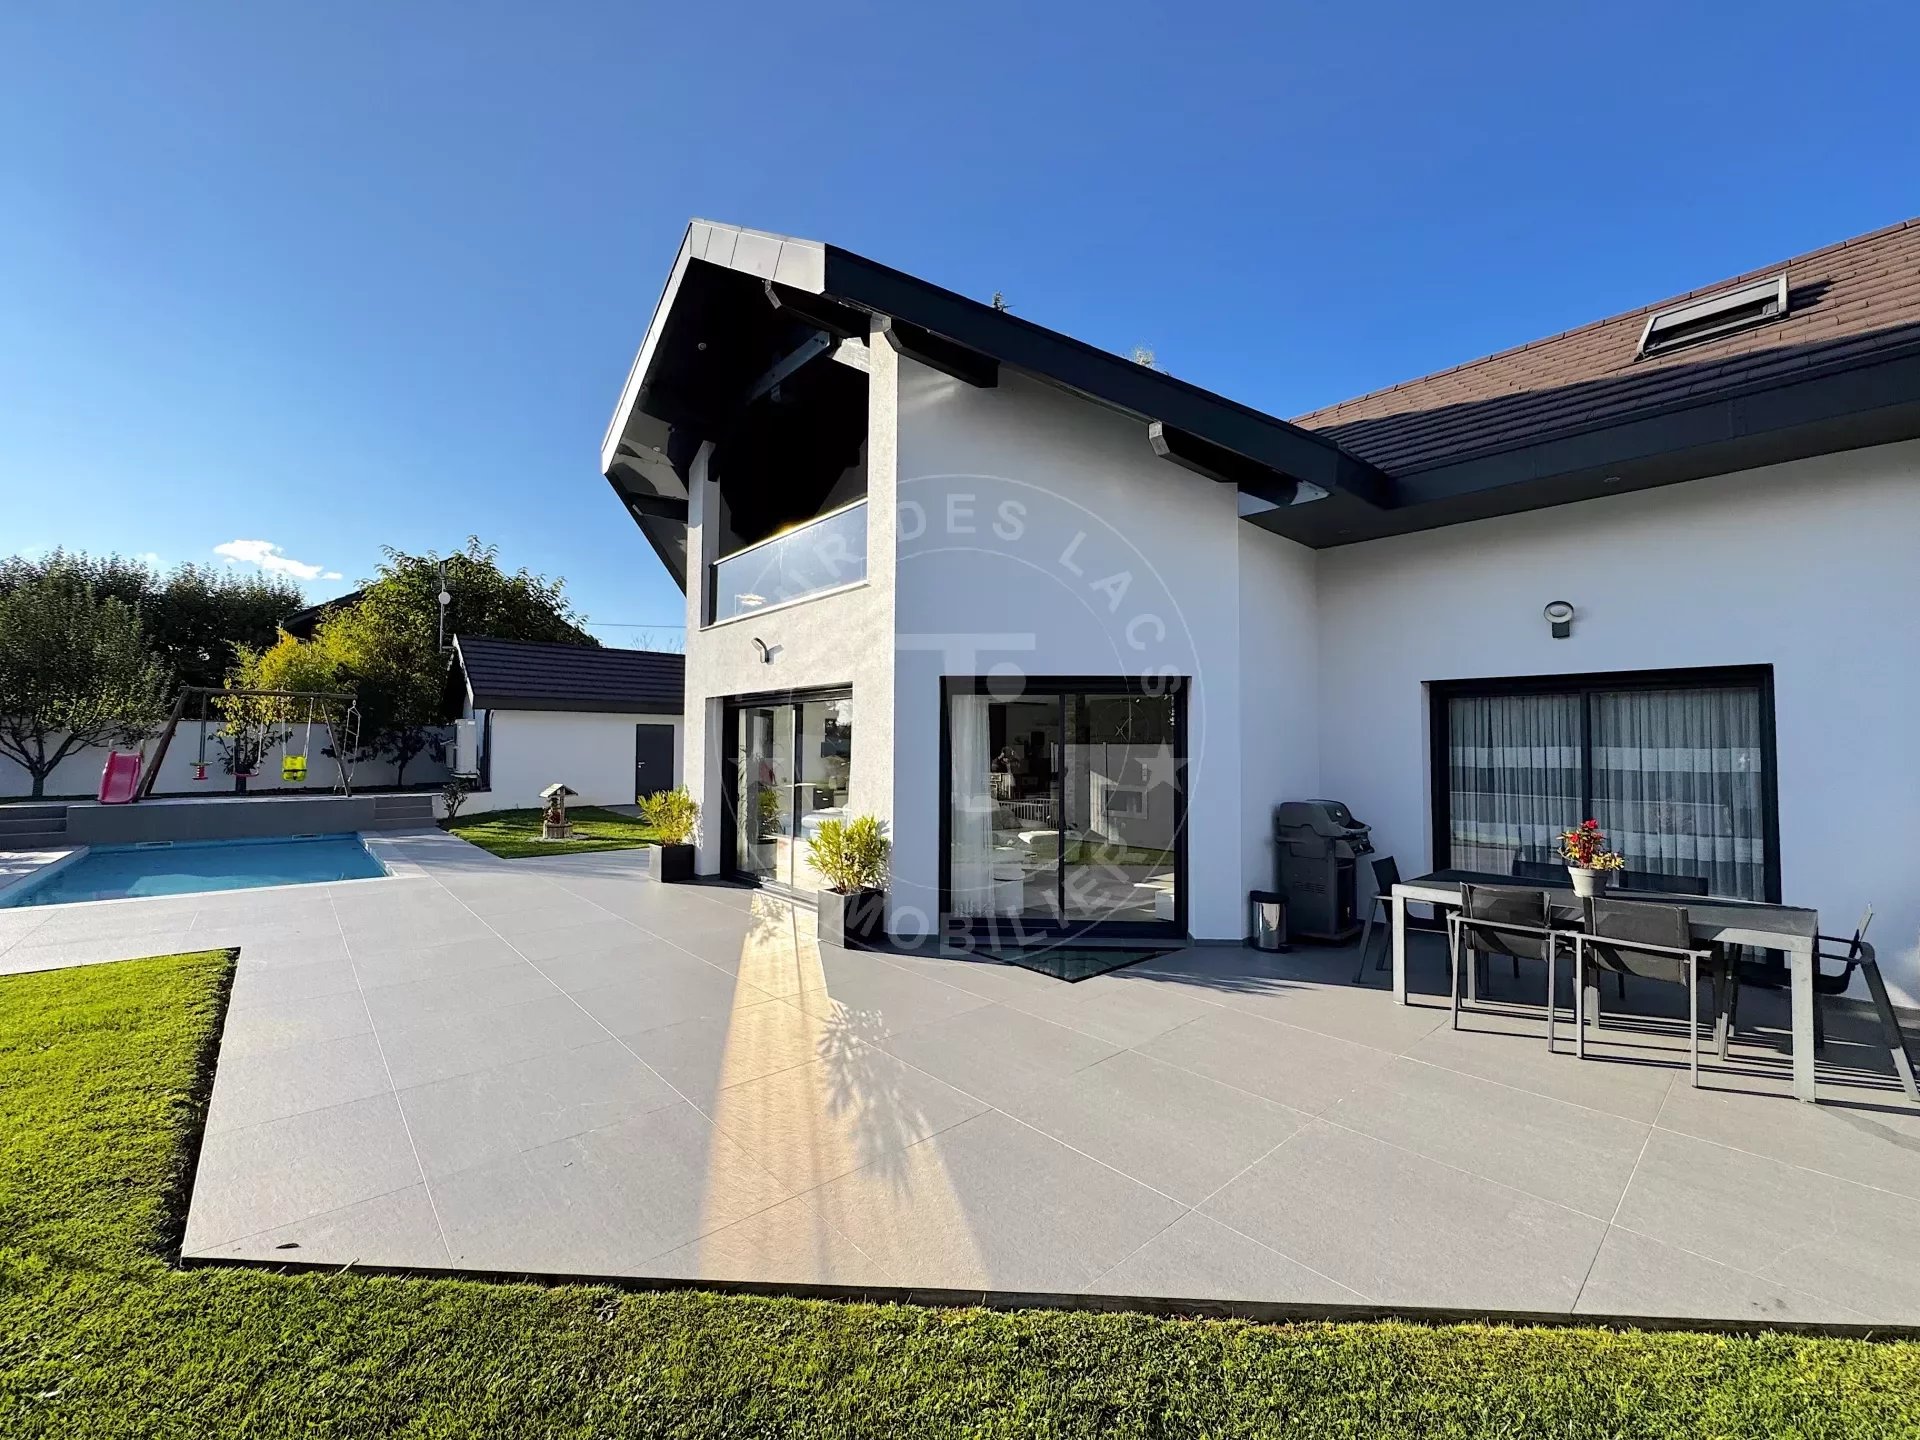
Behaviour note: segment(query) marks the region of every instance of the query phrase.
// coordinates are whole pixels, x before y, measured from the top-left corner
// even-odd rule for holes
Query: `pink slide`
[[[137,752],[110,752],[104,768],[98,794],[99,802],[105,804],[124,804],[133,800],[138,783],[142,759]]]

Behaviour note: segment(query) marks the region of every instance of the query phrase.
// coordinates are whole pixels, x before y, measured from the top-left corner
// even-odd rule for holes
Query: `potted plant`
[[[886,883],[890,844],[881,821],[869,815],[848,820],[830,819],[823,821],[809,843],[809,862],[827,884],[818,897],[817,933],[821,943],[853,948],[872,948],[885,939]]]
[[[1606,837],[1594,819],[1588,819],[1561,834],[1561,854],[1567,863],[1574,891],[1578,896],[1591,898],[1604,888],[1613,873],[1625,867],[1623,856],[1606,849]]]
[[[655,831],[658,856],[655,872],[655,879],[669,883],[685,882],[694,879],[695,835],[700,809],[697,801],[683,788],[654,793],[639,800],[640,817]]]

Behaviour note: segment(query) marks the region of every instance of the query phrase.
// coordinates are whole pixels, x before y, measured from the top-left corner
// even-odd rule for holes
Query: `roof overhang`
[[[602,443],[602,473],[678,582],[685,587],[688,476],[701,440],[718,437],[733,409],[778,380],[782,363],[804,363],[810,353],[793,349],[793,335],[807,332],[844,346],[878,334],[900,352],[973,386],[992,387],[1003,365],[1142,422],[1142,442],[1176,465],[1241,490],[1244,511],[1282,512],[1264,523],[1280,530],[1310,499],[1342,514],[1370,512],[1393,502],[1390,478],[1330,440],[1137,363],[838,248],[782,236],[695,220],[689,226]]]
[[[1397,474],[1393,507],[1349,518],[1311,506],[1292,513],[1294,539],[1322,548],[1541,509],[1853,449],[1920,437],[1920,337],[1910,345],[1880,351],[1812,373],[1802,370],[1701,401],[1500,451]],[[1267,525],[1262,514],[1250,522]]]

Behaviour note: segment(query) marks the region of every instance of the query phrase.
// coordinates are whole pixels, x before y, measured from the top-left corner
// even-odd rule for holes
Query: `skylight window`
[[[1784,316],[1788,310],[1787,275],[1782,273],[1655,313],[1648,321],[1639,348],[1640,355],[1657,354],[1752,327]]]

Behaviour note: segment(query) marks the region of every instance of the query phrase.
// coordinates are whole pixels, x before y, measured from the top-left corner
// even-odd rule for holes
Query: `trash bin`
[[[1249,929],[1255,948],[1268,952],[1284,952],[1291,948],[1287,943],[1287,908],[1285,896],[1277,892],[1256,890],[1249,893],[1250,922]]]

